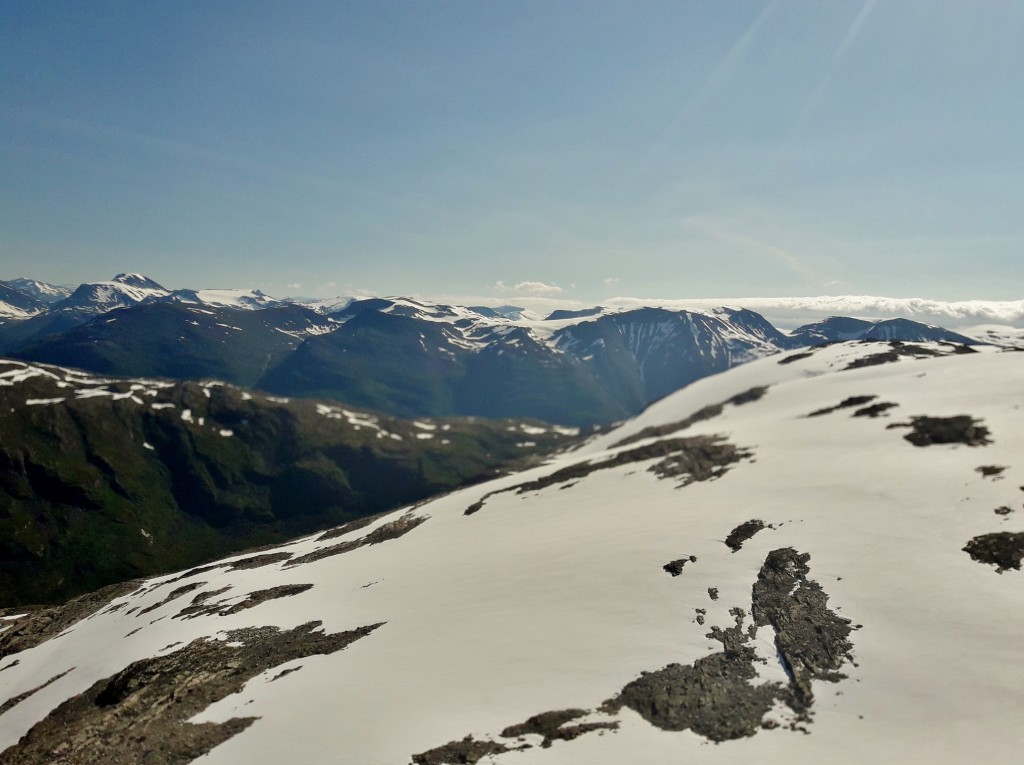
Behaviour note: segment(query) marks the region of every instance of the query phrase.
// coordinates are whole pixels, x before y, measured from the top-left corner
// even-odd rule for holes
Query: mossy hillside
[[[519,422],[464,419],[419,423],[353,413],[309,401],[276,401],[229,386],[182,383],[130,397],[130,381],[98,385],[113,394],[79,398],[80,386],[38,377],[0,391],[0,606],[57,601],[116,581],[189,566],[240,549],[278,541],[399,506],[494,474],[502,466],[527,460],[569,439],[550,429],[544,435],[524,435]],[[57,399],[61,402],[29,405],[25,401]]]

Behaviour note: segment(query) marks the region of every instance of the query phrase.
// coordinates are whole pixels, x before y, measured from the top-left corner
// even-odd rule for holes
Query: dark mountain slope
[[[100,381],[61,370],[0,360],[0,524],[0,589],[5,605],[55,601],[113,582],[194,564],[231,551],[272,542],[380,512],[493,474],[499,465],[519,461],[568,437],[545,427],[526,436],[516,421],[415,423],[355,413],[310,401],[285,402],[220,384],[164,383],[142,380]]]
[[[444,325],[364,308],[333,333],[310,338],[291,355],[258,382],[260,389],[282,394],[333,398],[355,405],[405,416],[443,416],[457,413],[450,382],[464,376],[466,351],[453,341],[458,339],[455,330]]]
[[[11,355],[23,359],[88,369],[103,374],[161,376],[180,379],[212,377],[243,385],[255,383],[266,369],[298,347],[305,332],[325,330],[331,324],[322,316],[298,305],[283,305],[260,310],[243,311],[224,308],[191,306],[174,302],[159,302],[119,309],[100,316],[61,334],[30,343]]]

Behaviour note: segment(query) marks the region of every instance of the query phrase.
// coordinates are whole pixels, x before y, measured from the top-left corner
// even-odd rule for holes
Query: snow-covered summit
[[[164,287],[148,277],[142,274],[136,273],[118,273],[111,281],[130,287],[145,290],[166,291]]]
[[[72,290],[66,287],[55,285],[29,278],[6,279],[4,283],[46,303],[56,302],[70,295]]]
[[[53,311],[75,312],[91,315],[101,314],[114,309],[167,298],[171,292],[152,280],[140,274],[119,274],[109,281],[82,284],[66,298],[53,305]]]
[[[395,513],[176,574],[124,585],[61,610],[4,618],[0,641],[0,745],[5,763],[79,762],[142,761],[153,751],[170,761],[222,765],[305,762],[566,764],[895,762],[904,763],[1017,763],[1024,740],[1017,717],[1024,703],[1024,665],[1017,646],[1024,627],[1024,526],[1023,354],[990,349],[972,353],[947,344],[845,343],[758,360],[670,395],[624,426],[533,470],[464,489]]]

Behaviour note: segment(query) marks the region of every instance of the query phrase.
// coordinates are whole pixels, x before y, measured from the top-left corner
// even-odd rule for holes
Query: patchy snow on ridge
[[[964,546],[994,532],[1024,535],[1024,354],[956,351],[945,344],[887,345],[848,343],[763,359],[695,383],[578,450],[527,471],[473,486],[376,519],[125,587],[61,634],[0,659],[0,759],[19,765],[46,762],[58,745],[87,763],[108,761],[111,752],[142,762],[151,740],[210,765],[485,762],[506,765],[620,765],[624,763],[1017,763],[1022,752],[1024,572],[971,558]],[[0,637],[28,629],[29,614]],[[146,717],[146,730],[131,728],[134,716]]]

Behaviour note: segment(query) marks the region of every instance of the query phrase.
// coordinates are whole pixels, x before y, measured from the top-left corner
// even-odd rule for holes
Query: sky
[[[0,4],[0,278],[28,276],[70,286],[136,270],[169,287],[257,287],[276,295],[380,294],[506,300],[529,297],[595,302],[617,297],[670,299],[767,296],[878,295],[945,300],[1021,300],[1024,289],[1024,0],[547,0],[467,1],[165,0],[158,2],[7,0]]]

